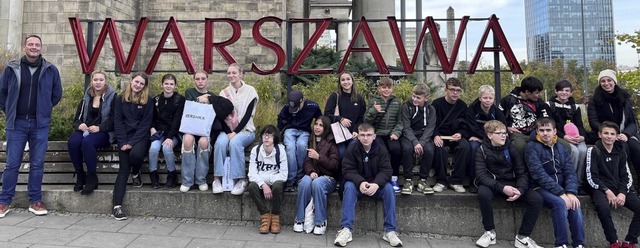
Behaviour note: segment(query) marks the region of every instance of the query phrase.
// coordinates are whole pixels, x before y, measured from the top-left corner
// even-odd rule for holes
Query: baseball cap
[[[288,95],[289,112],[292,113],[297,113],[300,109],[302,106],[303,97],[303,93],[301,91],[297,90],[292,90]]]

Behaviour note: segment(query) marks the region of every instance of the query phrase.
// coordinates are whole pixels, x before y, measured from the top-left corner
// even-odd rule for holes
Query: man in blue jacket
[[[44,59],[41,54],[41,37],[34,35],[28,35],[23,46],[25,54],[20,60],[12,60],[0,75],[0,109],[6,117],[7,160],[2,180],[3,184],[0,196],[0,218],[5,216],[15,194],[15,189],[26,143],[29,142],[29,153],[30,161],[28,185],[29,211],[36,215],[44,215],[48,213],[42,201],[41,185],[43,176],[44,158],[47,147],[49,128],[53,108],[60,100],[62,96],[62,87],[58,69],[52,64]]]
[[[580,202],[576,195],[578,190],[577,175],[571,159],[570,153],[564,145],[559,145],[558,140],[556,126],[554,120],[547,117],[536,119],[536,134],[535,139],[527,143],[525,150],[525,159],[531,175],[531,187],[541,195],[543,199],[543,205],[551,209],[552,221],[554,229],[555,243],[555,247],[584,247],[584,243],[585,239],[583,217],[580,207]],[[572,244],[569,245],[567,229],[570,225]],[[569,222],[569,226],[567,226],[567,218]]]
[[[311,130],[311,124],[314,119],[322,115],[322,113],[317,103],[304,98],[303,93],[298,90],[293,90],[288,95],[288,104],[284,106],[278,116],[277,128],[283,132],[284,142],[286,149],[289,170],[285,188],[285,192],[294,192],[297,182],[303,177],[303,163],[307,156],[307,146],[309,137]]]

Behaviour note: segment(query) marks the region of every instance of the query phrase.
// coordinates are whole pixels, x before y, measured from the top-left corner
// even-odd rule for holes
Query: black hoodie
[[[595,147],[590,147],[587,151],[586,174],[589,185],[594,189],[604,192],[608,189],[618,193],[626,194],[630,192],[632,184],[632,180],[627,161],[627,155],[621,142],[616,141],[611,152],[608,152],[604,147],[601,140],[597,140]]]

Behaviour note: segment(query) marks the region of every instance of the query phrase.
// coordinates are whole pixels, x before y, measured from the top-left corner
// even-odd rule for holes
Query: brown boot
[[[261,215],[261,224],[259,230],[259,231],[261,234],[265,234],[269,233],[269,229],[271,224],[271,215],[270,213],[266,213],[266,214]]]
[[[276,234],[280,233],[281,231],[280,221],[280,217],[281,216],[272,214],[271,217],[271,233]]]

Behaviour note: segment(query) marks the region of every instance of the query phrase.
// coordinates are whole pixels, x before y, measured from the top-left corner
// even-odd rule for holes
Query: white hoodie
[[[283,144],[278,144],[270,154],[265,154],[264,145],[260,146],[260,150],[258,154],[257,149],[258,145],[254,146],[251,151],[248,176],[250,182],[256,182],[259,187],[266,183],[266,184],[271,185],[277,181],[286,181],[287,179],[288,171],[286,150]],[[276,149],[280,149],[280,166],[276,165]],[[256,164],[256,156],[258,161]]]

